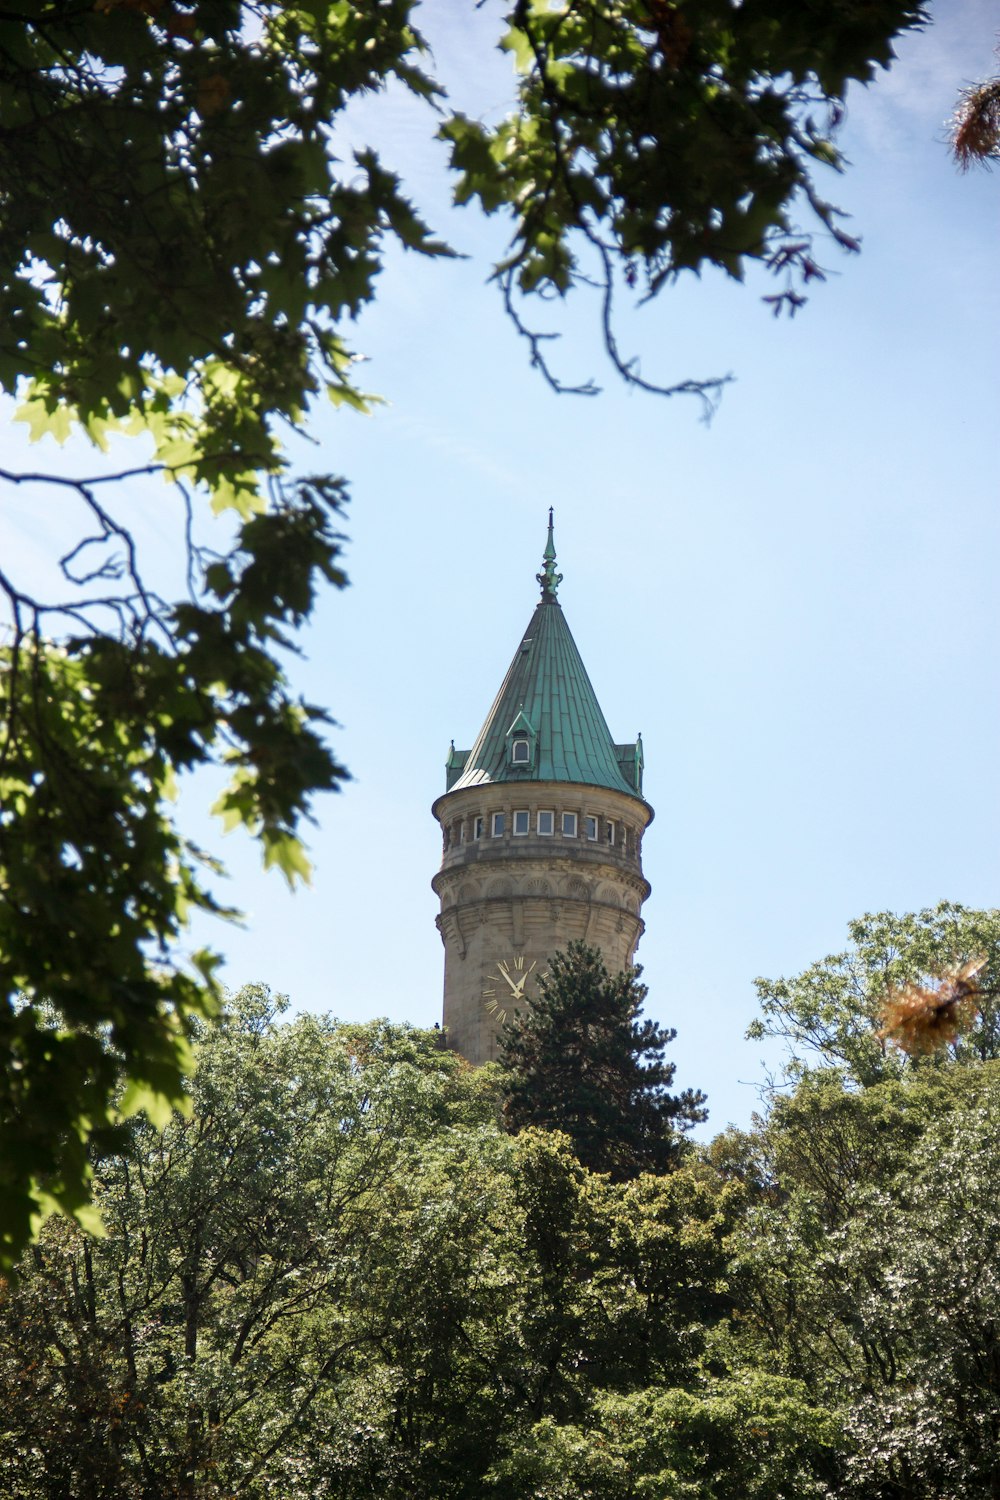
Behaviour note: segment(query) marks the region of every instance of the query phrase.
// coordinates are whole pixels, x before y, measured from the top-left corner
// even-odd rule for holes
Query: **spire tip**
[[[556,554],[554,542],[554,508],[550,506],[549,511],[547,540],[543,555],[542,571],[535,577],[541,588],[542,602],[553,603],[557,602],[557,589],[563,578],[555,569]]]

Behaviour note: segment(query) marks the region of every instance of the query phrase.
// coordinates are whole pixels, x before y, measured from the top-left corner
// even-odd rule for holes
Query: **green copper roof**
[[[493,782],[558,781],[607,787],[633,796],[641,795],[642,744],[615,745],[555,593],[562,578],[556,573],[551,511],[542,573],[537,576],[543,593],[489,714],[470,752],[450,751],[448,761],[448,791]],[[527,742],[526,748],[513,749],[515,738]]]

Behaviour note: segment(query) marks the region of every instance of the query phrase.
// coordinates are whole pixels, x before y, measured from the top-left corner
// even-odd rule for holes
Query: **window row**
[[[586,841],[620,848],[624,852],[635,851],[636,831],[613,820],[570,812],[557,813],[553,810],[540,809],[533,813],[527,809],[515,809],[511,813],[495,812],[489,815],[477,815],[467,820],[462,819],[445,828],[445,848],[454,843],[504,837],[508,832],[515,837],[534,835],[543,837],[582,838]]]

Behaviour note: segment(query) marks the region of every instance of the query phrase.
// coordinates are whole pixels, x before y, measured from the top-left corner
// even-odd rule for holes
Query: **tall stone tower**
[[[642,797],[642,743],[614,743],[557,598],[558,584],[551,509],[538,603],[495,700],[471,750],[448,752],[446,791],[432,806],[443,833],[443,859],[432,885],[442,902],[438,923],[445,949],[444,1026],[449,1043],[476,1065],[495,1057],[498,1032],[517,1003],[530,995],[551,954],[578,938],[600,948],[612,973],[630,964],[644,927],[640,912],[650,888],[641,871],[641,838],[654,813]]]

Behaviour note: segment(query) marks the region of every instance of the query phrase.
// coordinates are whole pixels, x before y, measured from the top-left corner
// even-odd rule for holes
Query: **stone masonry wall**
[[[442,867],[432,883],[442,903],[438,923],[445,949],[444,1024],[448,1042],[476,1065],[496,1057],[496,1038],[505,1018],[532,990],[553,952],[578,939],[600,948],[612,973],[631,964],[644,927],[640,909],[650,890],[641,870],[641,838],[653,812],[644,801],[608,789],[564,783],[494,783],[446,794],[433,805],[443,833]],[[577,834],[563,833],[563,813],[576,814]],[[539,833],[539,813],[552,813],[552,834]],[[494,832],[496,814],[503,815],[503,832]],[[527,824],[527,833],[514,832],[516,823]],[[587,820],[596,820],[596,837],[587,837],[593,830]]]

